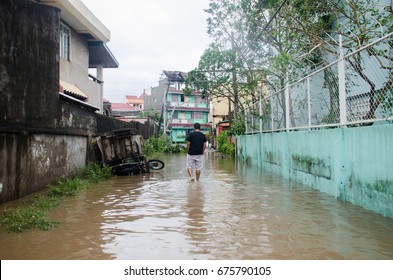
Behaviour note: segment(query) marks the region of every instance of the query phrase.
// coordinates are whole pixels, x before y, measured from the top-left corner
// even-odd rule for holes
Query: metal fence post
[[[339,91],[340,113],[340,125],[342,126],[346,125],[347,121],[346,99],[345,70],[345,63],[343,50],[342,43],[342,36],[340,33],[339,38],[339,52],[340,58],[338,62],[338,69]]]
[[[263,131],[263,117],[262,102],[262,94],[260,90],[259,95],[259,109],[260,121],[259,119],[260,125],[260,133],[264,132]]]
[[[244,112],[245,126],[245,134],[248,134],[248,130],[247,127],[248,126],[247,122],[248,124],[247,119],[247,108]]]
[[[273,100],[273,95],[270,95],[270,106],[271,114],[270,112],[271,118],[271,130],[275,129],[274,128],[274,111],[273,102],[272,98]]]
[[[286,130],[288,131],[290,127],[290,110],[289,93],[289,75],[287,70],[286,77],[285,95],[285,105],[286,111],[285,117],[286,123],[285,121]]]
[[[310,77],[307,77],[307,90],[308,106],[308,126],[311,127],[311,97],[311,92]]]

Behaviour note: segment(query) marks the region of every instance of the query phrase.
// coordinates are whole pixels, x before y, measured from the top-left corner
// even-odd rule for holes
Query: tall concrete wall
[[[32,193],[42,190],[47,184],[56,182],[58,178],[76,175],[78,171],[86,165],[86,157],[87,137],[66,135],[44,134],[18,133],[0,133],[0,182],[1,186],[0,197],[0,202],[4,202],[20,198]]]
[[[43,189],[49,183],[54,183],[60,176],[73,176],[86,165],[89,134],[94,132],[96,125],[96,120],[93,113],[60,100],[58,92],[59,82],[59,33],[60,11],[56,8],[45,6],[29,0],[2,0],[0,4],[0,100],[1,107],[0,114],[0,203],[19,198]]]
[[[59,103],[57,94],[59,73],[58,64],[59,60],[58,29],[60,11],[28,0],[2,0],[0,4],[0,102],[1,106],[0,115],[0,126],[9,128],[42,127],[48,128],[56,127],[56,121],[60,115],[58,109]],[[46,116],[56,116],[50,119]]]
[[[144,131],[145,127],[139,124],[137,126],[113,119],[103,121],[102,116],[59,95],[59,37],[60,11],[56,8],[51,7],[28,0],[0,0],[0,203],[20,198],[43,189],[50,183],[54,183],[61,177],[71,177],[75,175],[84,167],[88,161],[94,161],[95,157],[92,145],[92,139],[94,135],[119,128],[136,128],[136,133]]]
[[[35,145],[33,131],[53,131],[61,119],[60,104],[58,94],[58,38],[59,10],[41,5],[33,1],[19,0],[2,0],[0,4],[0,102],[1,106],[0,115],[0,202],[18,198],[37,190],[34,183],[40,178],[44,177],[44,182],[48,180],[43,176],[31,177],[33,167],[31,160],[34,154],[38,157],[37,150],[33,155],[30,145]]]
[[[269,171],[280,174],[286,178],[294,180],[320,190],[344,201],[350,202],[389,217],[393,218],[393,125],[380,125],[376,126],[349,128],[340,128],[308,131],[286,132],[248,135],[237,137],[237,152],[240,159]]]

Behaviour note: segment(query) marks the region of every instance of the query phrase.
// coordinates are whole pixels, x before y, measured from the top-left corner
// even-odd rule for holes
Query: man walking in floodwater
[[[189,134],[186,138],[187,142],[187,152],[186,165],[187,171],[191,181],[194,181],[193,174],[193,169],[195,169],[195,181],[199,181],[201,170],[203,167],[203,159],[202,155],[204,154],[206,148],[206,144],[207,140],[205,135],[200,130],[200,124],[195,122],[194,127],[194,131]]]

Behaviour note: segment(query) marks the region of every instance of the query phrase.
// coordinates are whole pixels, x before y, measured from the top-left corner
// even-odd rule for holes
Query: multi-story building
[[[135,95],[127,95],[125,96],[126,100],[126,102],[135,108],[139,110],[143,111],[144,107],[144,98],[146,94],[145,91],[139,96],[139,97]]]
[[[113,103],[111,104],[112,116],[117,118],[120,117],[138,117],[140,113],[140,111],[129,104],[127,103]]]
[[[211,106],[212,122],[212,126],[213,132],[215,131],[216,136],[218,135],[220,131],[219,131],[218,127],[220,123],[224,121],[228,123],[228,125],[230,124],[229,120],[229,116],[231,113],[231,108],[233,108],[233,105],[229,99],[224,97],[211,97]]]
[[[61,20],[59,28],[60,68],[59,91],[62,96],[71,100],[86,104],[103,114],[103,68],[117,68],[119,64],[109,49],[106,44],[110,39],[110,32],[96,16],[79,0],[35,0],[40,3],[57,7],[61,10],[60,15]],[[89,74],[89,69],[96,69],[96,75]]]
[[[162,124],[163,130],[170,135],[172,142],[185,142],[186,136],[194,129],[193,126],[195,122],[201,123],[201,130],[204,132],[210,131],[211,127],[209,114],[210,112],[207,99],[202,97],[200,92],[195,91],[188,95],[184,94],[183,90],[185,86],[185,81],[186,73],[177,71],[163,71],[158,87],[153,87],[151,91],[151,95],[145,97],[145,110],[153,110],[162,112]]]

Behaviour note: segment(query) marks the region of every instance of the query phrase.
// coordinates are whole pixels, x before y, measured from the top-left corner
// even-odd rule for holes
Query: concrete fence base
[[[349,128],[340,128],[306,131],[297,131],[273,133],[246,135],[237,137],[237,152],[238,158],[251,164],[259,166],[268,171],[280,174],[284,177],[310,186],[344,201],[350,202],[388,217],[393,218],[393,125],[378,125],[374,126]]]

